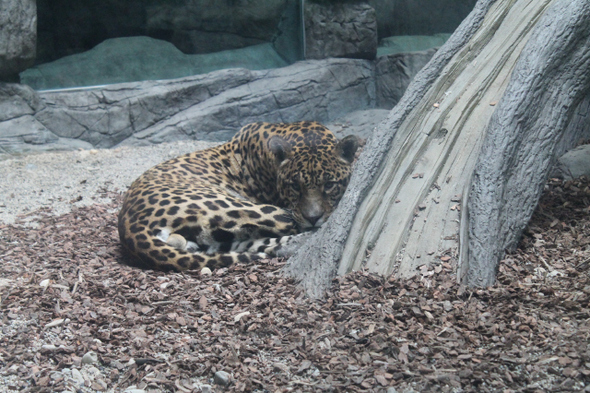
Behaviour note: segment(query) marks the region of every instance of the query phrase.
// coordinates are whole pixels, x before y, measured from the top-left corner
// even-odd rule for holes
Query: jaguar
[[[303,121],[292,123],[255,123],[244,126],[229,142],[205,150],[197,151],[166,161],[148,170],[132,183],[124,198],[118,217],[118,228],[121,244],[138,266],[149,269],[176,271],[225,267],[237,262],[247,263],[276,254],[292,237],[302,232],[316,229],[326,221],[341,199],[350,179],[352,166],[359,144],[359,139],[352,135],[339,140],[328,128],[316,122]]]

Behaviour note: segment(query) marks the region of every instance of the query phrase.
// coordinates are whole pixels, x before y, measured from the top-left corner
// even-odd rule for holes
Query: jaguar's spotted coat
[[[212,268],[227,266],[237,261],[248,262],[272,254],[292,235],[321,225],[331,213],[341,198],[349,181],[352,162],[358,146],[358,139],[352,135],[340,141],[325,127],[316,122],[300,122],[287,124],[254,123],[243,127],[229,142],[213,148],[184,155],[153,167],[138,178],[126,193],[122,209],[119,214],[118,226],[121,243],[143,267],[164,270],[200,269],[206,266]]]

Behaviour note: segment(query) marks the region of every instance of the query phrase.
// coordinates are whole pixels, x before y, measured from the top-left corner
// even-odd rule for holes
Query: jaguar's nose
[[[309,216],[304,216],[304,218],[312,225],[310,226],[315,226],[321,217],[322,219],[323,214],[319,214],[315,215]]]

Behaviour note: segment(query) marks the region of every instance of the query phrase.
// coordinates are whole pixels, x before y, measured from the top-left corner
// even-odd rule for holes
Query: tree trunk
[[[582,121],[570,122],[575,114],[577,119],[587,110],[590,87],[590,5],[588,1],[570,1],[558,1],[548,10],[539,27],[521,55],[508,87],[486,130],[486,135],[475,169],[469,197],[467,215],[469,224],[468,245],[462,252],[469,266],[462,266],[461,271],[467,273],[467,284],[474,286],[485,286],[494,284],[498,264],[505,250],[514,249],[538,202],[549,172],[564,148],[569,148],[582,137],[583,132],[590,133]]]
[[[573,143],[575,136],[562,137],[576,109],[589,91],[589,55],[590,6],[586,0],[479,0],[474,10],[416,78],[386,121],[376,128],[357,163],[348,191],[329,221],[290,260],[285,272],[299,279],[310,296],[321,296],[333,277],[364,266],[371,271],[405,277],[415,274],[418,267],[447,260],[458,265],[458,277],[467,277],[470,285],[488,285],[493,283],[497,264],[505,248],[514,246],[537,203],[542,186],[555,156]],[[583,128],[569,127],[572,134]]]

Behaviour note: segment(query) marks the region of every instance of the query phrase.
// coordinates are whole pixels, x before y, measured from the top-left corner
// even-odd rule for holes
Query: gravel
[[[38,218],[34,212],[40,209],[51,209],[55,215],[67,214],[74,207],[88,206],[94,203],[108,203],[112,201],[108,198],[101,198],[98,193],[106,191],[124,192],[134,179],[146,170],[159,163],[182,154],[215,146],[219,143],[196,141],[183,141],[142,147],[123,147],[107,150],[89,150],[58,152],[16,156],[0,155],[0,169],[3,179],[0,183],[0,223],[13,224],[19,215],[29,215],[26,220],[34,226],[34,220]]]

